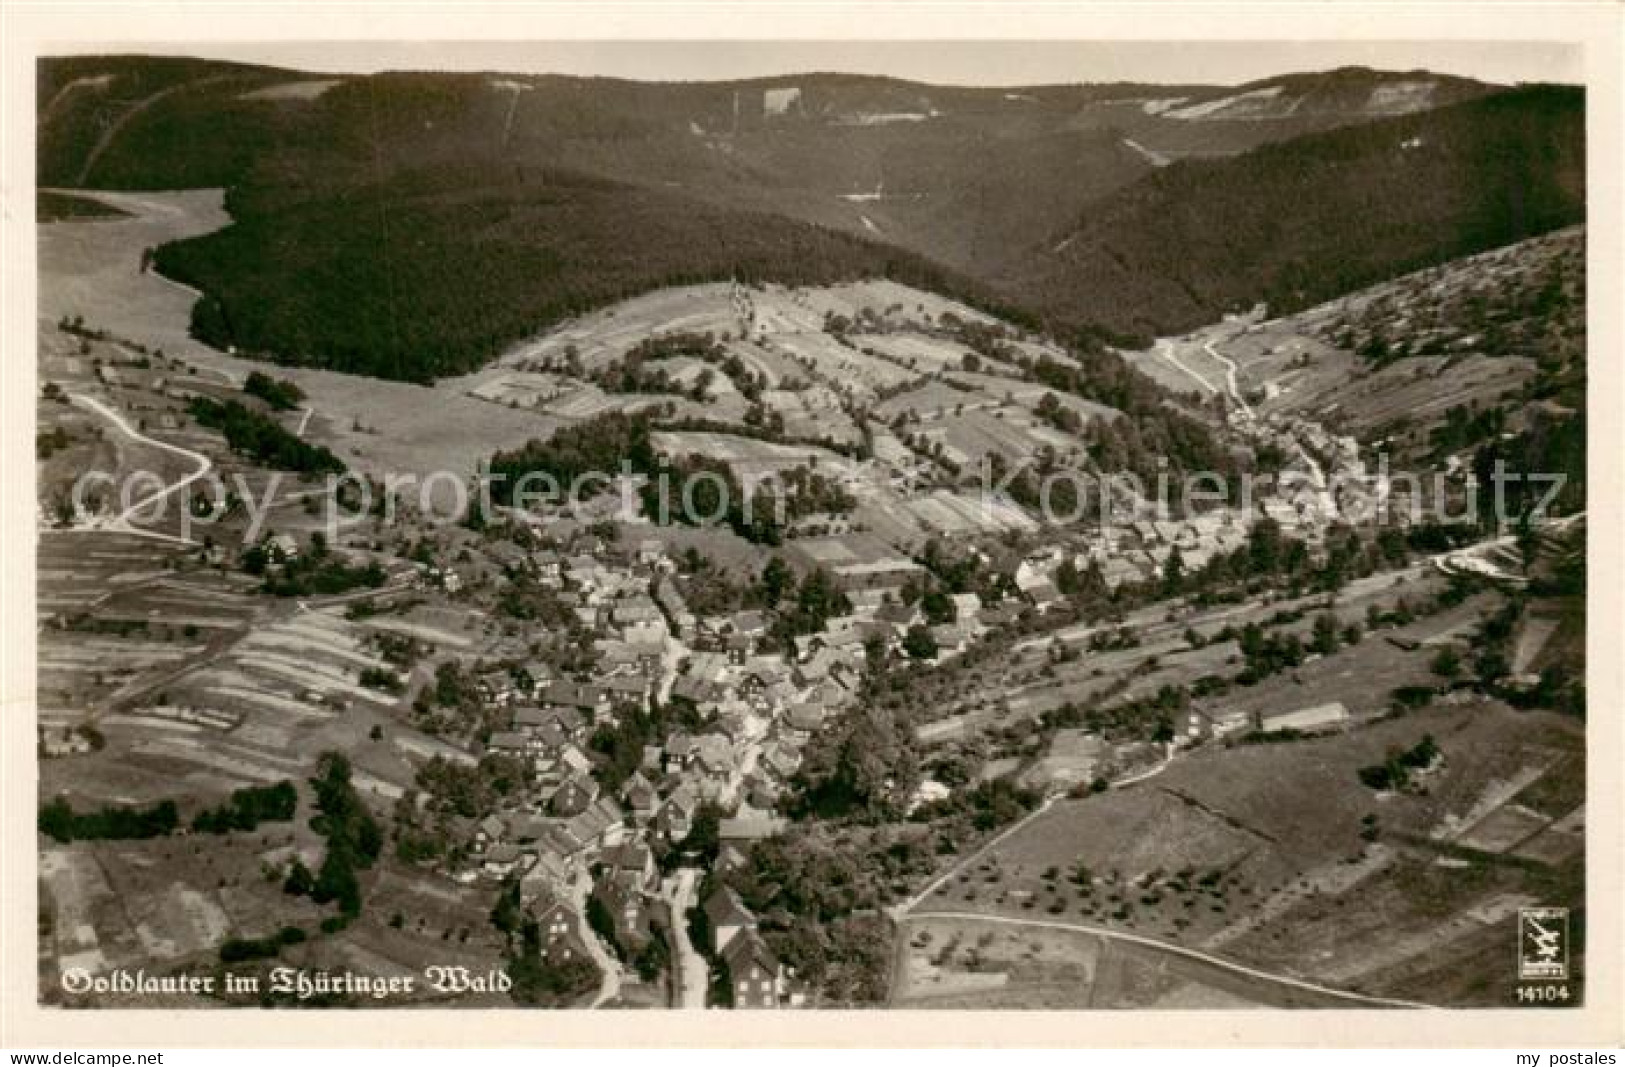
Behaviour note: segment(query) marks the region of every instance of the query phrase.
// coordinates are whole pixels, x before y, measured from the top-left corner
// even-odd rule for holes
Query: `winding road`
[[[1198,373],[1180,360],[1174,353],[1174,346],[1171,340],[1164,338],[1159,338],[1156,342],[1157,350],[1164,360],[1195,381],[1205,390],[1210,393],[1218,392],[1217,388]]]
[[[1367,996],[1261,970],[1205,953],[1148,937],[1085,924],[962,912],[926,912],[909,918],[935,918],[992,923],[1002,925],[1071,931],[1132,944],[1183,957],[1236,974],[1254,981],[1264,982],[1359,1005],[1379,1007],[1416,1009],[1433,1009],[1432,1005],[1397,999]]]
[[[145,529],[133,525],[131,518],[158,501],[185,488],[203,477],[213,469],[212,460],[205,454],[148,436],[133,426],[119,413],[96,399],[78,394],[69,394],[70,401],[94,411],[110,421],[123,433],[138,443],[148,445],[193,461],[198,467],[185,477],[134,502],[113,518],[82,528],[108,530],[150,537],[185,544],[195,543],[192,539]]]
[[[1250,421],[1253,417],[1254,413],[1243,397],[1239,387],[1237,376],[1239,368],[1235,362],[1217,351],[1212,340],[1206,340],[1203,347],[1207,354],[1226,368],[1226,382],[1228,391],[1231,397]]]

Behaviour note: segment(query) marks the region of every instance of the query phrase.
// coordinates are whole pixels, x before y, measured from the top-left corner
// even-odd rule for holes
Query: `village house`
[[[671,795],[655,814],[654,828],[674,844],[686,838],[693,828],[693,820],[699,804],[698,796],[691,786],[684,785]]]
[[[481,674],[477,680],[477,686],[484,701],[489,704],[500,707],[509,705],[518,696],[518,688],[511,674],[505,670],[492,670]]]
[[[657,789],[639,770],[629,778],[622,789],[622,799],[629,817],[636,822],[645,822],[653,815],[659,800]]]
[[[790,705],[783,718],[783,724],[787,730],[800,736],[804,739],[817,731],[822,725],[827,713],[826,708],[820,703],[809,701],[802,701]]]
[[[531,554],[530,563],[540,583],[548,588],[558,588],[563,582],[563,564],[556,552],[549,550],[539,550]]]
[[[754,929],[747,929],[731,941],[721,955],[727,974],[734,1007],[738,1009],[771,1009],[788,1005],[787,977],[778,959]]]
[[[532,752],[533,743],[531,738],[522,732],[509,730],[510,731],[496,731],[491,734],[486,745],[487,751],[497,754],[513,756],[523,756]]]
[[[719,956],[733,940],[748,930],[755,930],[756,919],[730,886],[723,884],[717,886],[702,904],[711,938],[710,950]]]
[[[742,806],[734,817],[719,820],[718,836],[723,840],[744,846],[782,832],[789,826],[786,819]]]
[[[605,849],[599,858],[607,877],[621,880],[643,892],[659,884],[653,854],[649,847],[641,841],[627,841]]]
[[[637,549],[636,560],[639,565],[652,568],[659,567],[666,563],[666,551],[665,544],[657,539],[643,539],[639,544]]]
[[[568,819],[586,812],[597,798],[599,792],[597,783],[585,774],[576,773],[567,776],[549,800],[549,811],[556,817]]]
[[[541,937],[541,950],[545,959],[554,966],[584,957],[590,958],[578,917],[574,911],[563,903],[555,900],[544,904],[538,911],[533,912]]]
[[[592,714],[602,709],[607,709],[610,702],[607,694],[600,687],[559,680],[548,683],[542,693],[543,702],[567,708],[573,708],[583,713]]]
[[[276,563],[290,562],[296,560],[300,554],[299,542],[291,535],[287,533],[277,533],[270,536],[265,543],[268,556],[271,562]]]
[[[1330,702],[1285,712],[1265,712],[1259,716],[1258,728],[1265,733],[1289,730],[1305,732],[1323,730],[1340,726],[1348,721],[1349,715],[1346,707],[1340,702]]]
[[[482,870],[486,875],[497,878],[505,878],[511,875],[520,867],[521,855],[518,845],[508,842],[500,842],[488,848],[483,855]]]
[[[654,595],[657,602],[665,613],[677,637],[687,637],[693,633],[697,624],[696,618],[688,607],[675,583],[668,578],[662,577],[655,585]]]
[[[650,940],[653,934],[654,914],[649,898],[632,880],[617,876],[615,872],[607,872],[594,885],[592,897],[610,918],[616,942],[629,955],[639,952]]]
[[[530,559],[528,554],[518,545],[510,541],[494,541],[484,546],[483,552],[494,563],[510,573],[517,573],[530,570]]]

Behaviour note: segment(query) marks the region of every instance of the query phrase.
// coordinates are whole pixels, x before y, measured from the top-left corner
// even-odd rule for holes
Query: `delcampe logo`
[[[1540,907],[1519,909],[1519,945],[1518,976],[1520,980],[1566,980],[1568,976],[1568,908]]]

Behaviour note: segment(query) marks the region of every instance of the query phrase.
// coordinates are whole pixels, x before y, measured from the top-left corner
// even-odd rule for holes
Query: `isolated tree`
[[[919,660],[935,658],[939,651],[939,646],[929,629],[920,623],[909,628],[903,641],[903,649],[912,658]]]
[[[1337,617],[1329,612],[1318,616],[1314,622],[1310,649],[1322,655],[1330,655],[1336,652],[1340,644],[1340,632]]]

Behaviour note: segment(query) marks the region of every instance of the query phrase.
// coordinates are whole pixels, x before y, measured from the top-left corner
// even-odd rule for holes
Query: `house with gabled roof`
[[[549,801],[549,812],[556,817],[567,819],[581,814],[589,809],[598,796],[598,784],[585,774],[571,773],[564,780]]]
[[[688,661],[685,676],[710,684],[720,684],[729,677],[730,663],[726,653],[715,651],[699,651],[691,654]]]
[[[756,649],[757,639],[749,636],[735,634],[731,634],[721,638],[721,648],[731,666],[743,666]]]
[[[485,672],[478,677],[476,685],[485,702],[497,706],[507,706],[517,697],[517,687],[511,674],[506,670],[497,669]]]
[[[487,875],[494,877],[507,877],[518,869],[522,855],[518,846],[510,842],[499,842],[486,849],[483,855],[482,868]]]
[[[591,713],[608,704],[608,697],[599,687],[560,680],[549,682],[543,693],[544,702]]]
[[[607,873],[594,884],[591,896],[602,905],[612,922],[616,941],[629,956],[637,953],[650,941],[653,932],[654,914],[651,902],[641,888],[628,879]]]
[[[732,940],[720,954],[725,967],[733,1006],[737,1009],[770,1009],[781,1007],[781,993],[784,977],[782,964],[753,927],[744,931]]]
[[[528,553],[518,545],[510,541],[495,541],[485,545],[484,552],[496,563],[509,571],[516,572],[530,569],[530,558]]]
[[[668,577],[662,577],[656,583],[654,589],[654,598],[664,612],[677,635],[681,637],[692,633],[697,624],[697,619],[688,607],[675,582]]]
[[[599,684],[599,688],[608,695],[611,707],[616,705],[636,707],[647,711],[651,686],[649,679],[641,675],[627,674],[605,678]]]
[[[689,758],[688,766],[709,777],[725,777],[732,769],[733,747],[728,738],[722,734],[710,733],[694,739],[693,749]]]
[[[555,551],[548,549],[542,549],[531,552],[530,563],[542,585],[555,589],[561,584],[563,576],[563,562]]]
[[[741,806],[740,810],[732,817],[719,820],[719,836],[723,841],[737,842],[744,846],[782,832],[789,826],[788,820],[765,811],[760,811]]]
[[[897,635],[902,635],[912,626],[920,622],[923,618],[917,605],[904,603],[900,601],[890,601],[880,607],[875,614],[875,620],[887,626]]]
[[[734,889],[726,884],[719,884],[702,904],[706,918],[711,940],[710,948],[713,953],[720,955],[732,941],[746,931],[756,929],[756,918],[743,903]]]
[[[798,752],[781,743],[775,743],[764,748],[758,760],[758,766],[765,769],[781,780],[788,780],[799,766],[801,757]]]
[[[560,900],[539,901],[533,912],[540,936],[542,954],[547,961],[555,966],[578,959],[592,957],[587,948],[580,918],[575,910]]]
[[[610,876],[623,878],[645,890],[656,882],[656,867],[651,849],[643,841],[630,840],[605,848],[598,859]]]
[[[676,679],[671,688],[670,695],[673,700],[681,700],[698,708],[715,701],[718,695],[718,690],[716,684],[688,675],[683,675]]]
[[[475,848],[482,851],[491,845],[502,840],[506,836],[507,827],[503,818],[498,813],[490,813],[476,823],[473,838]]]
[[[729,617],[727,625],[729,632],[735,635],[752,638],[760,638],[767,634],[767,622],[765,614],[761,611],[745,610],[736,613]]]
[[[827,710],[821,702],[813,701],[802,701],[791,704],[784,715],[783,723],[787,729],[795,733],[809,736],[821,727],[827,715]]]
[[[622,627],[640,624],[657,623],[664,627],[664,618],[657,603],[647,594],[640,593],[616,600],[610,607],[610,617],[613,624]]]
[[[642,539],[637,546],[636,560],[641,566],[654,567],[666,562],[666,547],[664,542],[658,539]]]
[[[642,822],[652,816],[659,802],[658,792],[655,787],[641,771],[634,772],[624,785],[621,794],[628,813],[633,819]]]
[[[601,795],[587,811],[567,822],[567,828],[579,839],[590,844],[609,840],[624,829],[624,815],[620,807],[612,797]]]
[[[528,752],[531,742],[529,737],[523,733],[509,730],[492,732],[486,744],[487,751],[506,755],[521,756]]]

